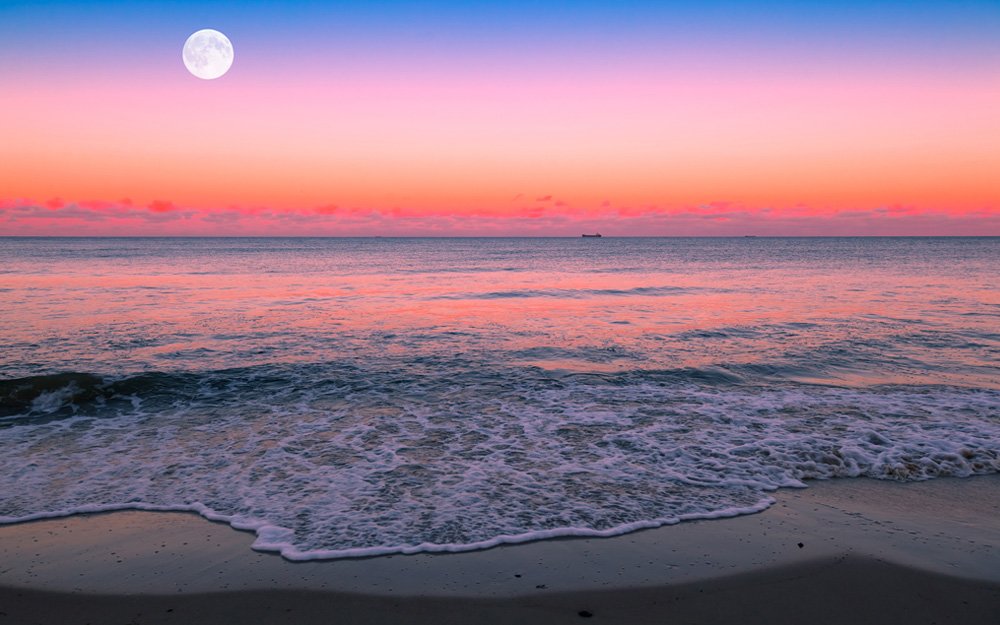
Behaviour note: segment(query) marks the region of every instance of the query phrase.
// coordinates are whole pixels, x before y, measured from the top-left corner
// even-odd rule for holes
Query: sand
[[[814,483],[809,489],[777,491],[777,503],[764,513],[730,519],[690,522],[608,539],[562,539],[463,553],[298,563],[249,549],[253,536],[191,514],[131,512],[86,515],[0,527],[0,625],[28,623],[540,623],[937,623],[1000,624],[1000,475],[903,484],[861,479]]]

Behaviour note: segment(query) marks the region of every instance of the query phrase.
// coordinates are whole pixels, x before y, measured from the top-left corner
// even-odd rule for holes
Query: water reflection
[[[459,353],[516,365],[575,371],[613,371],[721,367],[740,375],[852,386],[885,383],[951,384],[997,388],[999,297],[993,281],[1000,254],[998,239],[607,239],[596,244],[572,239],[131,239],[0,239],[0,306],[4,311],[0,375],[11,377],[54,371],[131,372],[146,370],[217,369],[255,365],[352,359],[412,358]]]

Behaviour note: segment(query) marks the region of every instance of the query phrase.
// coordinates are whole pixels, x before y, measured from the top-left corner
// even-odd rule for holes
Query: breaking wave
[[[1000,472],[1000,391],[920,385],[843,388],[788,382],[763,386],[719,369],[605,373],[566,372],[465,362],[462,367],[376,368],[334,363],[268,366],[190,373],[155,372],[119,377],[66,373],[0,381],[3,402],[0,469],[9,481],[0,505],[0,523],[111,509],[191,510],[259,534],[254,548],[277,551],[294,560],[433,551],[457,551],[556,536],[614,534],[691,519],[745,514],[768,507],[773,489],[803,486],[806,480],[861,476],[899,481]]]

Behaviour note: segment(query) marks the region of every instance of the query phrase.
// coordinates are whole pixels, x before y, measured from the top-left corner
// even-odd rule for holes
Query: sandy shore
[[[609,539],[564,539],[458,554],[401,556],[297,564],[249,549],[253,536],[190,514],[129,512],[81,516],[0,527],[0,625],[28,623],[533,623],[590,622],[619,623],[963,623],[1000,624],[1000,476],[901,484],[857,479],[813,484],[809,489],[778,491],[776,505],[761,514],[730,519],[690,522]]]

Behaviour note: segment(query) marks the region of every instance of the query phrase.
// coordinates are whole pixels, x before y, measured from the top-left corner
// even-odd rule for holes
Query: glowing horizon
[[[609,235],[1000,234],[1000,39],[1000,6],[988,2],[795,5],[791,3],[627,3],[570,8],[561,4],[462,7],[459,3],[350,3],[331,8],[305,3],[237,10],[236,3],[94,3],[51,3],[46,11],[18,3],[0,10],[0,83],[5,94],[0,129],[8,154],[0,171],[0,234],[357,235],[574,235],[595,229]],[[191,31],[215,27],[232,38],[237,58],[228,75],[208,83],[190,76],[178,59],[180,47]],[[31,35],[45,52],[22,58]]]

